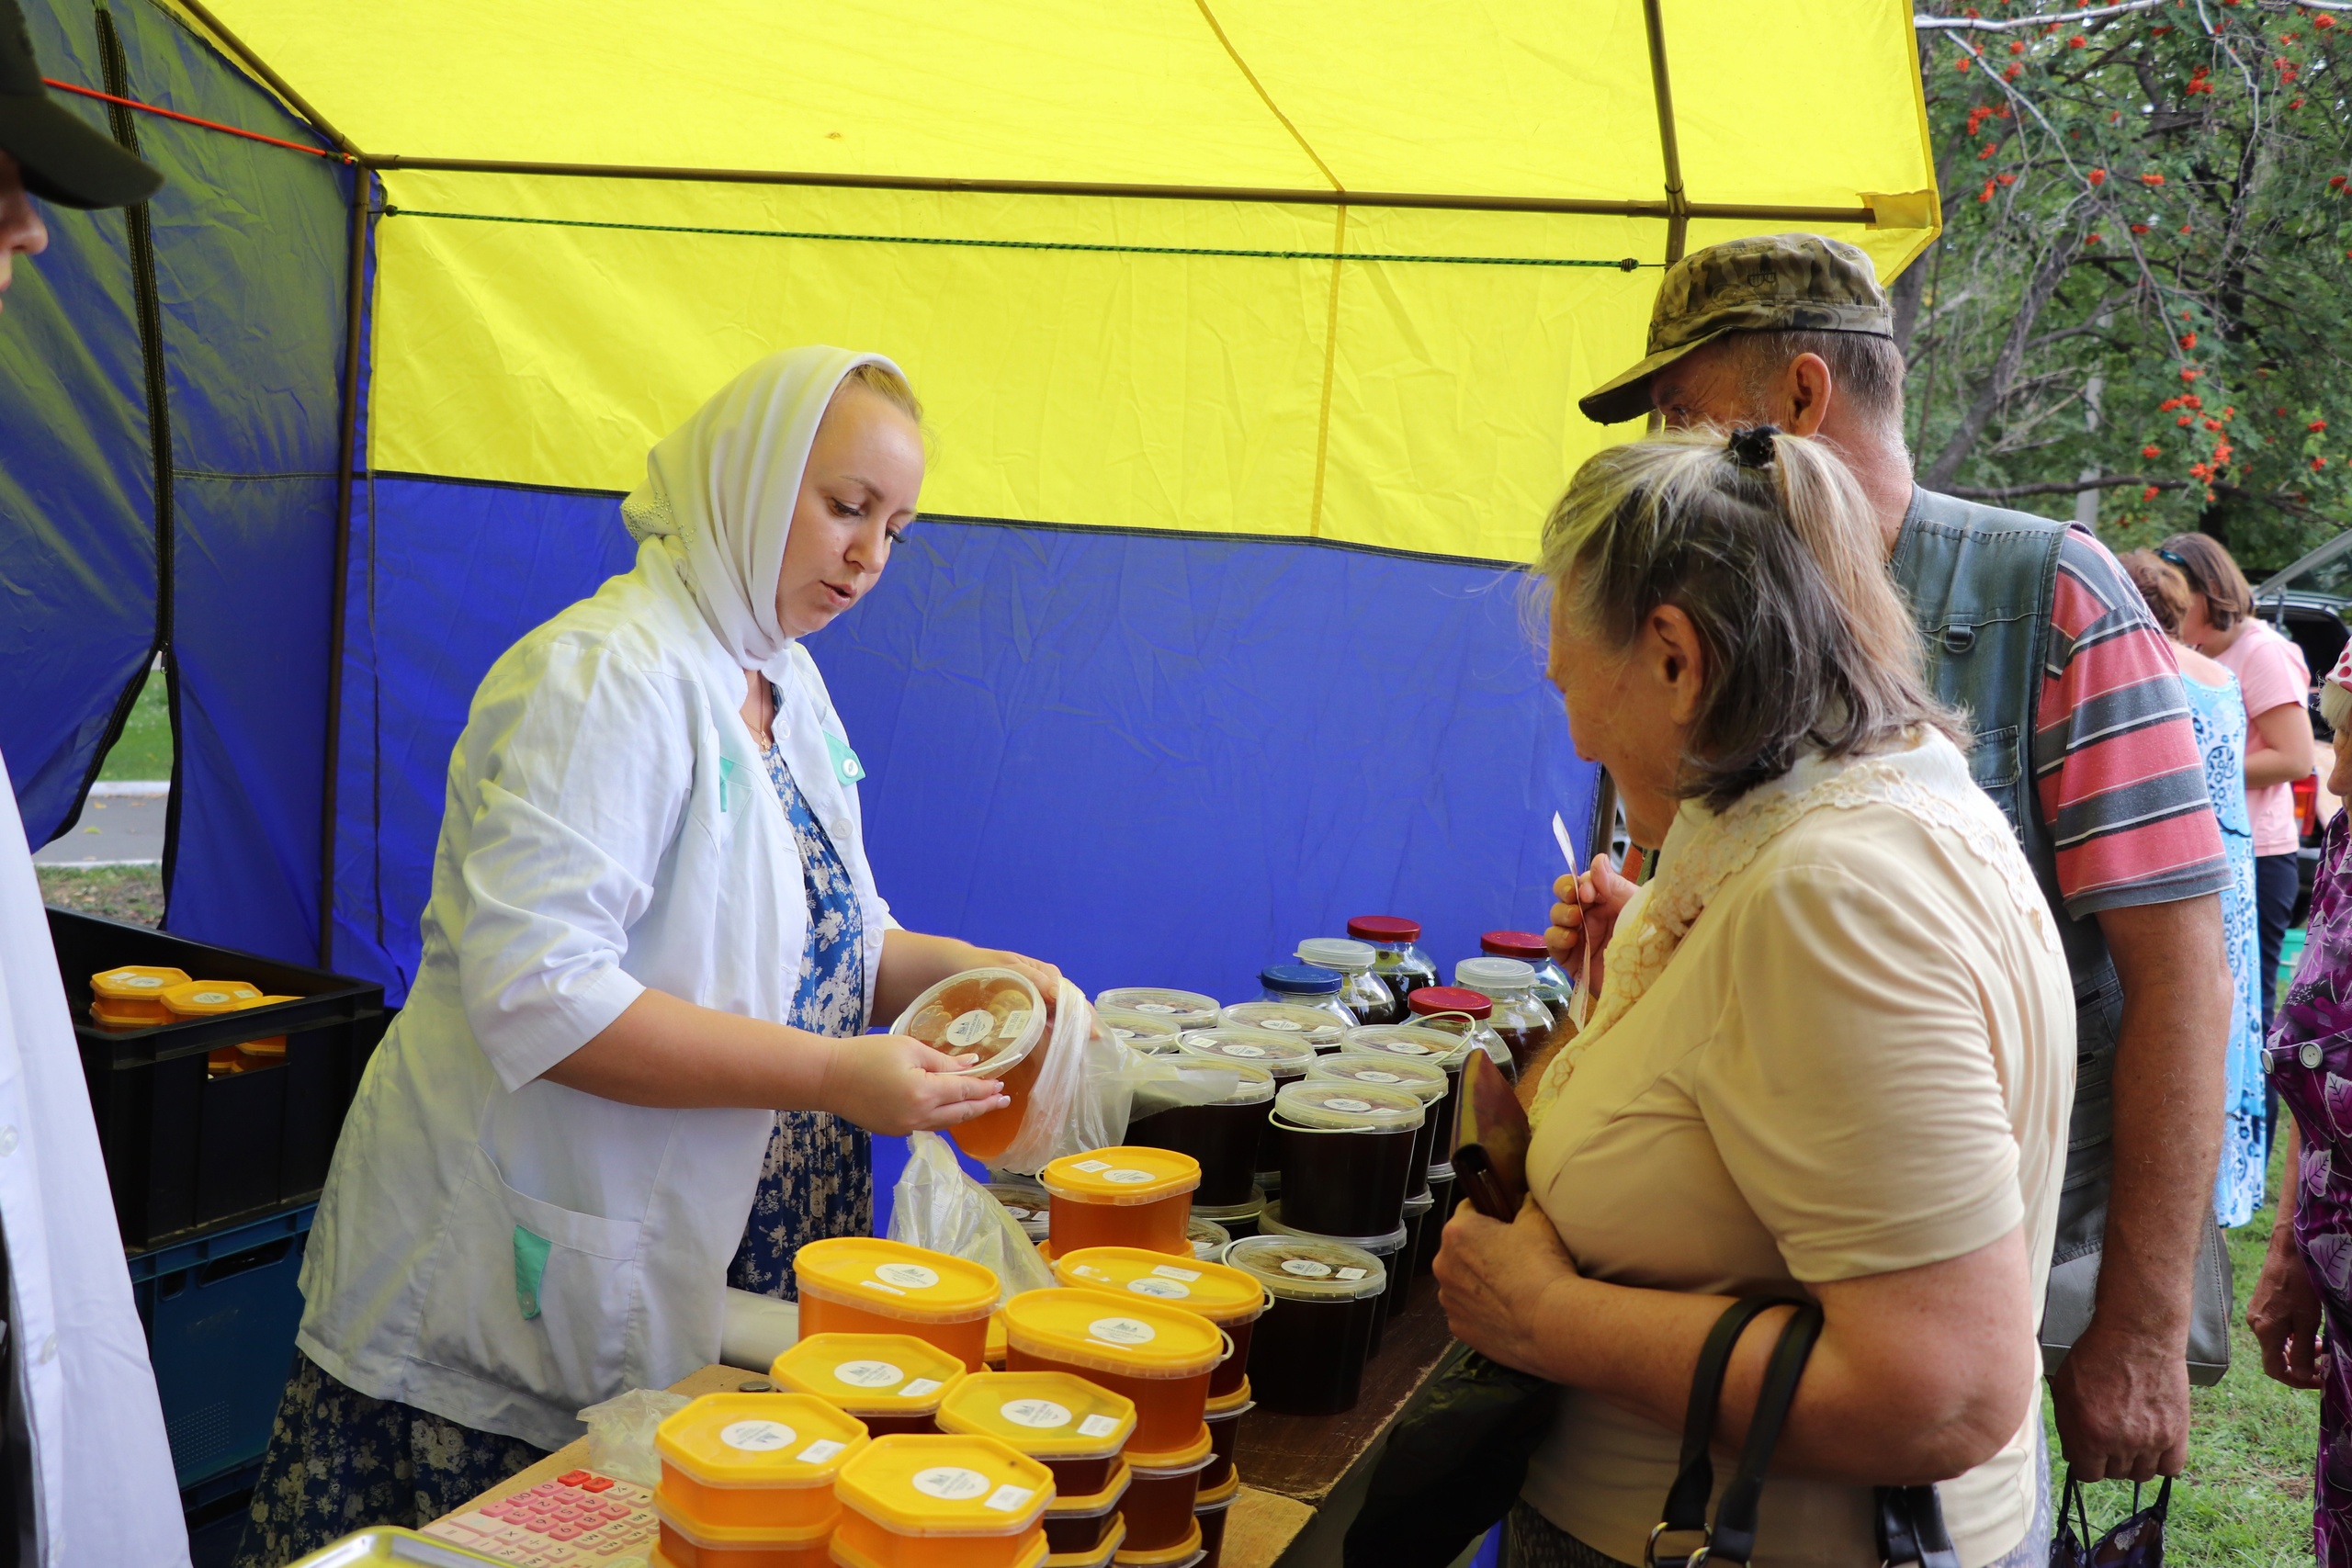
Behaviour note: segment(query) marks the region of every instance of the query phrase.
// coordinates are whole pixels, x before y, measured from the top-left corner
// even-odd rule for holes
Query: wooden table
[[[1380,1352],[1366,1367],[1360,1403],[1351,1411],[1329,1417],[1286,1416],[1258,1409],[1242,1417],[1236,1458],[1244,1483],[1228,1515],[1220,1568],[1300,1568],[1338,1562],[1340,1540],[1351,1518],[1386,1430],[1442,1364],[1453,1347],[1431,1280],[1418,1280],[1408,1310],[1387,1327]],[[451,1511],[457,1514],[587,1466],[587,1443],[583,1437]],[[735,1367],[707,1366],[672,1385],[671,1392],[692,1397],[766,1382],[760,1374]]]

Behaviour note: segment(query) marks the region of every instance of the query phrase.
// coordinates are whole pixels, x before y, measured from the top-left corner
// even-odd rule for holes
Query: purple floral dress
[[[2326,829],[2302,957],[2265,1052],[2267,1074],[2301,1130],[2301,1150],[2293,1212],[2294,1239],[2324,1306],[2326,1351],[2319,1453],[2314,1482],[2315,1560],[2325,1568],[2352,1568],[2352,811],[2339,811]]]

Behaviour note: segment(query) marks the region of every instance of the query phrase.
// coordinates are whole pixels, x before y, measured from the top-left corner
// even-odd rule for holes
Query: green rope
[[[1614,260],[1376,254],[1180,247],[842,233],[637,223],[603,220],[550,219],[418,209],[387,205],[382,217],[408,216],[458,220],[696,235],[1035,251],[1259,259],[1549,267],[1605,268],[1631,272],[1639,267],[1663,265],[1629,257]]]

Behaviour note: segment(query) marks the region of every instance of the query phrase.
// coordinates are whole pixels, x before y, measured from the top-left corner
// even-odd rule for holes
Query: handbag
[[[2095,1213],[2086,1213],[2069,1225],[2067,1193],[2061,1196],[2060,1258],[2050,1270],[2040,1338],[2046,1373],[2054,1373],[2091,1321],[2102,1254],[2100,1237],[2106,1218],[2103,1189]],[[2229,1370],[2231,1354],[2229,1332],[2233,1311],[2233,1285],[2225,1247],[2215,1217],[2208,1212],[2197,1259],[2186,1358],[2190,1384],[2201,1387],[2219,1383]],[[2087,1245],[2071,1249],[2064,1245],[2070,1234],[2088,1232]]]
[[[1521,1488],[1530,1459],[1552,1426],[1560,1390],[1556,1384],[1491,1360],[1476,1351],[1466,1351],[1433,1381],[1424,1397],[1393,1429],[1373,1475],[1363,1507],[1348,1529],[1341,1550],[1345,1568],[1448,1568],[1467,1546],[1506,1514]]]
[[[2059,1508],[2059,1528],[2050,1559],[2051,1568],[2161,1568],[2164,1559],[2165,1527],[2167,1519],[2171,1477],[2164,1478],[2155,1504],[2144,1509],[2139,1507],[2140,1483],[2133,1483],[2133,1510],[2128,1517],[2102,1535],[2094,1535],[2088,1517],[2084,1486],[2077,1483],[2069,1466]]]
[[[1693,1377],[1677,1476],[1645,1548],[1645,1568],[1696,1568],[1710,1562],[1748,1563],[1754,1552],[1764,1477],[1825,1317],[1817,1302],[1754,1295],[1737,1301],[1720,1316],[1704,1342]],[[1794,1305],[1768,1363],[1742,1453],[1710,1523],[1705,1507],[1713,1488],[1712,1449],[1722,1390],[1732,1353],[1743,1333],[1764,1311],[1778,1305]],[[1877,1545],[1883,1564],[1917,1563],[1921,1568],[1960,1568],[1933,1485],[1879,1487],[1874,1492]],[[1660,1556],[1660,1542],[1670,1535],[1698,1535],[1696,1549],[1679,1556]]]

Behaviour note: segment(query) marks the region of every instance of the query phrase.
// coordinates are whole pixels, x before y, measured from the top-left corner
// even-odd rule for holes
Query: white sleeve
[[[454,762],[450,807],[473,817],[461,865],[463,919],[456,938],[460,997],[475,1037],[509,1090],[531,1082],[613,1022],[645,988],[622,968],[631,927],[646,910],[684,813],[693,780],[695,749],[683,682],[630,667],[597,648],[563,640],[513,654],[484,681]]]

